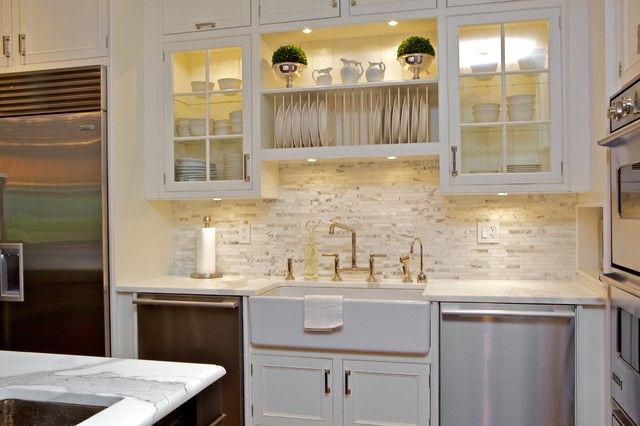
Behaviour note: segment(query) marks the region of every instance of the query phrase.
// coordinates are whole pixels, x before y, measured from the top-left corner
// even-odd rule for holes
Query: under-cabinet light
[[[312,29],[308,27],[306,27],[301,31],[305,34],[310,34],[312,31]]]
[[[398,25],[398,21],[394,20],[390,20],[389,22],[388,20],[388,25],[394,27]]]
[[[313,158],[309,158],[308,157],[307,162],[313,163],[317,161],[317,159]]]
[[[397,156],[387,156],[386,158],[389,160],[393,160],[397,159]]]
[[[501,192],[496,194],[499,196],[508,196],[509,194],[505,192]]]
[[[214,196],[213,201],[222,201],[222,198],[215,197]]]

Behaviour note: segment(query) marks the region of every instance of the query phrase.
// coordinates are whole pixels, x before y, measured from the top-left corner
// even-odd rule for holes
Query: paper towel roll
[[[212,274],[216,272],[216,228],[208,228],[201,228],[196,231],[196,272],[199,274]]]

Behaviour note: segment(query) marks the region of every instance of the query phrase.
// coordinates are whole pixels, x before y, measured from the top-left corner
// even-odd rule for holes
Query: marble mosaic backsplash
[[[217,230],[217,269],[225,273],[251,276],[283,275],[287,257],[294,258],[294,273],[298,279],[303,277],[303,256],[307,233],[306,225],[311,219],[319,224],[315,232],[318,252],[340,252],[343,267],[351,264],[351,238],[348,232],[338,229],[331,236],[328,231],[332,219],[349,225],[358,230],[358,266],[368,266],[369,253],[386,254],[386,258],[376,259],[376,268],[384,279],[401,278],[400,255],[408,253],[414,235],[424,240],[425,268],[428,278],[503,279],[570,279],[575,277],[575,205],[578,199],[575,194],[498,195],[444,196],[439,191],[439,174],[437,160],[421,161],[394,161],[351,163],[287,164],[280,167],[280,198],[276,200],[228,201],[173,201],[172,256],[171,274],[181,275],[193,272],[195,263],[195,228],[202,226],[202,216],[210,215]],[[499,222],[499,244],[477,245],[477,223],[480,219]],[[238,226],[243,223],[251,224],[251,244],[239,244]],[[330,276],[333,259],[318,256],[320,275]],[[419,257],[415,253],[411,262],[414,279],[419,267]]]

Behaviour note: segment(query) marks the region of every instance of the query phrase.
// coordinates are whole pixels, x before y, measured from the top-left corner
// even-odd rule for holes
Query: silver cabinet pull
[[[351,374],[351,370],[345,370],[345,395],[348,396],[352,393],[350,388],[349,387],[349,378]]]
[[[25,56],[26,56],[26,34],[19,34],[19,39],[18,37],[19,45],[19,51],[20,55]]]
[[[453,146],[451,147],[452,159],[452,168],[451,175],[455,177],[456,176],[458,176],[457,165],[457,151],[458,147],[457,146]]]
[[[324,372],[324,392],[327,396],[328,395],[332,392],[331,391],[329,384],[329,379],[330,371],[329,369],[325,369]]]
[[[10,47],[10,36],[4,35],[2,37],[3,55],[8,58],[11,56]]]
[[[197,30],[210,29],[215,29],[216,25],[215,22],[204,22],[202,23],[197,23],[196,22],[195,27]]]
[[[223,420],[228,416],[224,413],[220,414],[209,426],[214,426],[222,424]]]
[[[336,0],[332,0],[332,8],[337,8],[338,6],[338,1]]]
[[[250,158],[250,154],[244,154],[243,161],[243,166],[244,178],[245,182],[250,182],[251,178],[248,174],[248,161]]]
[[[132,303],[137,305],[158,306],[171,306],[194,307],[228,309],[234,309],[238,308],[238,302],[236,301],[225,300],[218,302],[192,301],[170,300],[162,300],[142,298],[133,299]]]
[[[518,317],[557,318],[571,318],[575,317],[575,313],[572,311],[531,311],[509,310],[485,309],[476,309],[472,310],[462,309],[442,309],[442,315],[471,316],[485,316],[508,317]]]

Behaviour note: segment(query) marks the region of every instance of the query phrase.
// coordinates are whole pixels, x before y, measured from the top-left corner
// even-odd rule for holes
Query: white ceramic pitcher
[[[323,69],[313,70],[312,74],[312,78],[318,86],[326,86],[332,84],[332,76],[330,73],[334,68],[329,67]]]
[[[373,62],[369,61],[369,66],[365,74],[367,82],[380,82],[384,80],[384,76],[386,68],[385,64],[382,62]]]
[[[362,64],[358,61],[341,58],[341,62],[343,63],[343,67],[340,72],[341,78],[343,84],[350,84],[357,83],[360,78],[364,72]]]

